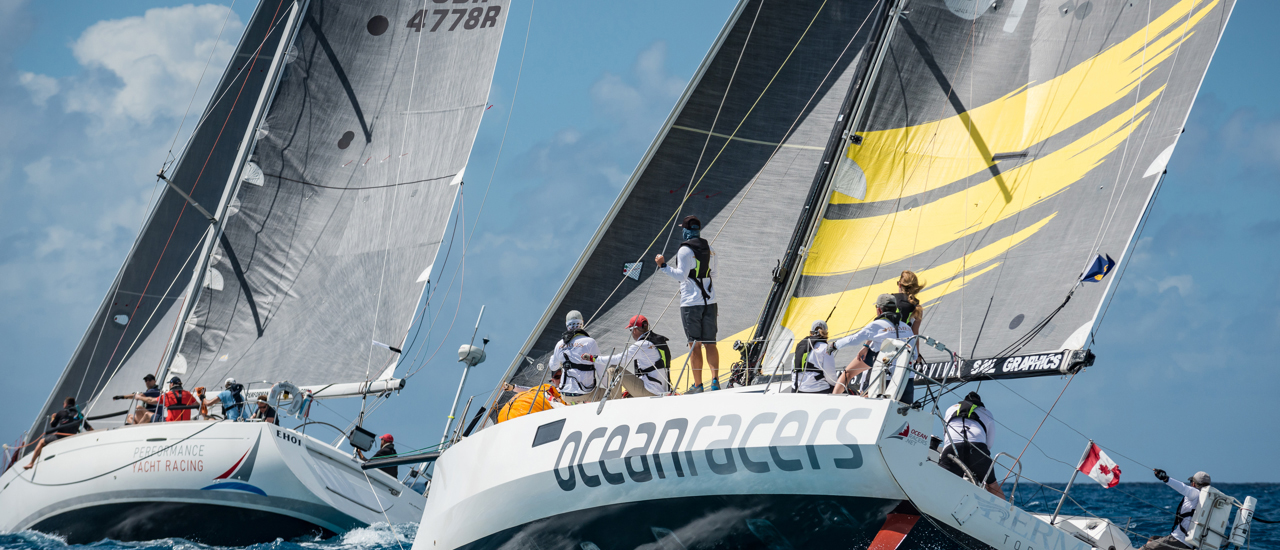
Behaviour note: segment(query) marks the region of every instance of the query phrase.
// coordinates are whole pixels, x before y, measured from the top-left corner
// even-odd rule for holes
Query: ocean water
[[[1181,497],[1161,483],[1123,483],[1114,489],[1105,489],[1086,479],[1071,489],[1070,497],[1087,508],[1089,514],[1109,519],[1128,528],[1134,546],[1141,546],[1148,536],[1169,534],[1172,523],[1173,510]],[[247,550],[409,550],[417,530],[417,524],[386,525],[378,524],[322,540],[314,539],[283,540],[243,547]],[[14,534],[0,535],[0,550],[217,550],[221,548],[182,539],[169,539],[128,543],[108,540],[86,545],[69,545],[56,536],[27,531]],[[1247,495],[1259,499],[1256,517],[1271,520],[1280,520],[1280,484],[1221,484],[1214,487],[1241,500]],[[1061,494],[1045,488],[1020,485],[1014,497],[1018,506],[1032,512],[1052,512]],[[1249,549],[1280,549],[1280,525],[1254,521]],[[1077,515],[1085,513],[1069,499],[1061,510],[1063,514]],[[1013,486],[1005,485],[1006,496],[1012,492]],[[1061,490],[1063,484],[1048,484]]]

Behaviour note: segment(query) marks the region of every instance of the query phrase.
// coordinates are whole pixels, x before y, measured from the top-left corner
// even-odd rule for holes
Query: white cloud
[[[1178,275],[1174,276],[1169,276],[1157,281],[1157,291],[1162,292],[1171,288],[1176,288],[1179,294],[1184,297],[1188,295],[1192,290],[1193,286],[1193,277],[1190,275]]]
[[[87,28],[72,45],[73,54],[82,66],[105,73],[84,78],[69,95],[67,105],[68,110],[89,113],[111,118],[123,117],[148,124],[157,116],[181,116],[186,110],[193,91],[203,75],[204,86],[215,85],[221,70],[234,51],[235,39],[241,34],[243,26],[237,15],[218,5],[186,6],[149,9],[141,16],[99,22]],[[193,105],[194,112],[199,113],[203,105]]]
[[[26,72],[21,72],[18,77],[19,84],[25,88],[31,95],[33,102],[38,106],[45,106],[48,99],[59,92],[59,85],[56,79],[50,76]]]

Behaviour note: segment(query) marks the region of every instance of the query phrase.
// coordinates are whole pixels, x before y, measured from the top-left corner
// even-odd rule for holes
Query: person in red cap
[[[691,350],[692,379],[694,383],[687,393],[698,393],[704,390],[702,366],[704,349],[711,377],[708,389],[718,391],[718,350],[716,346],[717,318],[717,307],[714,284],[712,278],[714,271],[714,253],[708,241],[700,237],[701,223],[697,216],[686,216],[680,225],[684,239],[677,253],[675,266],[668,266],[663,255],[659,254],[654,258],[660,270],[680,282],[681,322]]]
[[[623,369],[620,388],[616,388],[610,398],[617,398],[623,388],[630,396],[643,397],[667,394],[669,390],[669,372],[671,355],[667,338],[652,331],[646,317],[638,314],[630,318],[627,327],[634,341],[624,352],[613,355],[597,357],[596,365],[608,368],[606,379],[613,380],[617,374],[617,369]]]
[[[359,448],[355,449],[357,454],[362,460],[370,460],[382,457],[392,457],[398,454],[394,446],[394,437],[390,434],[385,434],[380,436],[381,446],[370,459],[365,459]],[[384,467],[378,469],[394,478],[398,479],[398,466],[393,465]]]

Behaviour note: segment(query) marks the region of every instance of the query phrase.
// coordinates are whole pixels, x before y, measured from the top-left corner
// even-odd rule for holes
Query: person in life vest
[[[831,349],[833,345],[828,343],[828,327],[825,321],[817,320],[812,324],[810,335],[799,341],[795,347],[792,390],[796,393],[806,393],[829,394],[833,392],[838,375]]]
[[[165,422],[190,420],[192,415],[192,409],[199,407],[199,401],[195,396],[183,389],[181,379],[175,375],[169,381],[169,390],[156,399],[139,394],[134,394],[134,398],[147,403],[158,404],[165,408]],[[176,410],[170,407],[183,407]]]
[[[603,396],[608,383],[604,375],[605,368],[596,364],[595,360],[599,353],[597,343],[584,329],[583,317],[579,311],[569,311],[566,317],[566,331],[556,345],[549,361],[551,371],[565,370],[561,384],[558,388],[566,404],[575,404],[599,400]]]
[[[1155,477],[1183,496],[1178,506],[1171,534],[1163,537],[1153,537],[1139,550],[1160,550],[1187,549],[1191,548],[1186,539],[1192,526],[1192,517],[1198,506],[1201,489],[1207,487],[1212,483],[1209,474],[1203,471],[1198,472],[1188,479],[1188,484],[1184,484],[1178,480],[1170,478],[1164,470],[1154,469]]]
[[[994,445],[994,435],[995,423],[993,415],[984,405],[978,393],[970,392],[963,400],[947,409],[944,417],[946,421],[944,428],[943,450],[940,459],[941,466],[960,477],[965,477],[966,471],[976,478],[986,477],[982,482],[988,492],[1005,500],[1005,496],[995,477],[991,452]],[[964,465],[957,464],[957,460]]]
[[[626,327],[634,340],[624,352],[596,359],[596,365],[607,367],[607,379],[611,380],[618,375],[618,370],[622,368],[620,388],[616,388],[610,398],[619,396],[623,388],[630,396],[643,397],[663,395],[669,391],[669,373],[671,354],[667,338],[652,331],[646,316],[636,315],[631,317]]]
[[[718,373],[719,358],[716,343],[717,321],[717,305],[713,279],[714,271],[714,252],[707,241],[700,237],[701,222],[696,216],[687,216],[680,225],[684,239],[676,255],[676,266],[669,266],[661,253],[654,258],[660,270],[680,282],[681,321],[691,352],[693,385],[687,393],[697,393],[703,391],[703,350],[710,372],[710,390],[719,390]]]
[[[247,421],[249,417],[243,394],[244,387],[233,378],[227,378],[224,384],[224,390],[215,396],[204,400],[203,405],[221,404],[223,415],[227,421]]]
[[[50,417],[49,427],[43,437],[37,442],[29,462],[23,469],[32,469],[46,445],[60,439],[80,432],[82,427],[87,431],[94,430],[76,407],[76,401],[74,397],[67,397],[64,401],[64,408]]]
[[[920,334],[920,328],[922,323],[923,309],[917,295],[925,286],[913,271],[903,270],[897,283],[899,292],[893,296],[897,299],[901,321],[910,326],[915,334]]]
[[[833,344],[833,349],[841,349],[851,345],[859,345],[864,346],[841,374],[835,385],[834,394],[846,393],[857,375],[870,369],[878,354],[883,341],[888,338],[905,340],[915,334],[909,326],[902,322],[897,309],[897,299],[891,294],[880,294],[875,303],[876,316],[873,321],[854,333],[836,340]],[[912,380],[909,376],[901,395],[901,401],[911,403],[914,399],[914,388]]]

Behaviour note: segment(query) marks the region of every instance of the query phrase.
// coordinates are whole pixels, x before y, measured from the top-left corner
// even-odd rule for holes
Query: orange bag
[[[500,411],[496,422],[500,423],[510,419],[553,408],[551,402],[563,404],[558,389],[549,384],[543,384],[520,393],[514,396]]]

